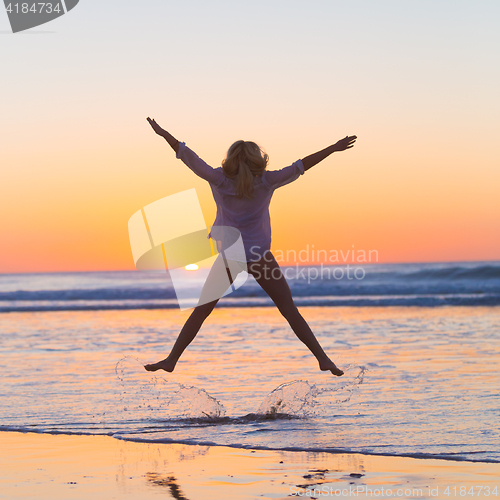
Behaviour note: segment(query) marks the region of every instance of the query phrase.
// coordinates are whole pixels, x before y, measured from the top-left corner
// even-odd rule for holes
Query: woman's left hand
[[[338,141],[335,145],[335,151],[344,151],[344,150],[352,148],[357,138],[357,136],[346,136],[345,138]]]

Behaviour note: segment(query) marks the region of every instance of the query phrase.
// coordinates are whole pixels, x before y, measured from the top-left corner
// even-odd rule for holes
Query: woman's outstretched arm
[[[346,136],[345,138],[340,140],[336,143],[316,153],[310,155],[302,159],[305,171],[309,169],[327,157],[334,152],[343,151],[347,149],[352,148],[357,138],[356,136]]]
[[[214,169],[196,155],[196,153],[186,146],[184,142],[180,142],[176,139],[168,132],[160,127],[155,120],[148,117],[147,119],[154,131],[166,140],[176,153],[176,157],[181,160],[197,175],[212,184],[219,186],[224,179],[224,175],[221,168]]]
[[[165,138],[165,139],[174,150],[177,155],[179,148],[179,141],[176,139],[168,132],[159,126],[154,119],[150,119],[149,116],[147,119],[154,131],[159,135]]]

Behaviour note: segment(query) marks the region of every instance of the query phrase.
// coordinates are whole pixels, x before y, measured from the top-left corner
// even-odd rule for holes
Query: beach
[[[317,283],[307,287],[300,281],[291,281],[292,292],[308,305],[299,308],[327,353],[346,374],[340,378],[319,370],[317,362],[295,335],[279,312],[245,284],[247,297],[221,301],[172,373],[146,371],[143,365],[165,357],[190,311],[158,307],[147,300],[159,301],[157,281],[148,287],[128,274],[26,276],[5,275],[0,285],[4,307],[24,309],[0,313],[0,362],[3,368],[0,414],[1,498],[147,498],[160,495],[178,499],[315,497],[338,496],[360,496],[378,488],[378,498],[398,497],[397,490],[407,485],[413,489],[402,498],[452,498],[456,496],[495,496],[494,483],[500,475],[500,438],[498,428],[498,374],[500,306],[484,304],[497,298],[496,267],[481,265],[418,270],[408,278],[386,266],[361,290],[351,283]],[[379,305],[343,306],[315,305],[340,298]],[[490,292],[477,295],[476,305],[450,305],[464,297],[470,303],[473,290]],[[424,294],[430,302],[449,301],[449,305],[433,306],[417,305]],[[453,274],[449,282],[427,277],[435,272]],[[386,295],[369,295],[377,285]],[[404,299],[412,305],[390,305]]]
[[[53,499],[69,499],[174,498],[178,500],[254,499],[261,498],[283,499],[292,497],[319,498],[429,498],[498,497],[493,492],[499,490],[500,464],[476,463],[346,454],[249,450],[226,447],[213,447],[176,444],[140,443],[128,442],[102,436],[75,436],[9,432],[0,434],[0,498],[18,498],[38,500]]]

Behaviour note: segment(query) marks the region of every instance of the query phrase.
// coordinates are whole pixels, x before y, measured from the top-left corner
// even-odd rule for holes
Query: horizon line
[[[420,261],[384,262],[364,262],[358,263],[354,262],[322,263],[311,263],[309,264],[303,263],[298,266],[302,267],[308,267],[322,265],[329,267],[353,265],[364,266],[389,265],[406,264],[410,265],[421,264],[449,264],[472,263],[500,263],[500,259],[496,260],[466,260],[450,261],[446,260],[440,261]],[[162,272],[165,270],[147,271],[140,271],[135,268],[129,269],[106,269],[84,270],[49,271],[4,272],[0,272],[0,276],[6,275],[51,274],[84,273],[126,272],[134,271],[145,272]],[[282,268],[294,267],[298,264],[281,264],[278,262]]]

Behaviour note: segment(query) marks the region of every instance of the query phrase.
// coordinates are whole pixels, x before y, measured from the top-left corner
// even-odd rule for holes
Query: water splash
[[[205,417],[211,419],[217,419],[225,416],[225,410],[222,404],[215,398],[209,395],[204,389],[200,389],[193,386],[189,387],[178,384],[180,388],[174,394],[170,402],[170,408],[175,412],[177,417],[192,418],[201,418]]]
[[[358,373],[353,379],[349,380],[341,381],[338,386],[332,388],[326,387],[318,390],[318,394],[327,394],[331,393],[339,396],[330,401],[330,404],[340,404],[348,402],[350,400],[358,386],[364,382],[365,373],[369,371],[365,366],[353,365],[348,365],[345,371],[346,373],[351,370],[358,368]]]
[[[168,405],[168,400],[164,396],[165,392],[162,387],[168,383],[164,379],[160,380],[157,376],[147,380],[142,372],[144,366],[136,356],[126,356],[119,360],[115,366],[115,372],[120,382],[121,387],[120,400],[124,411],[135,413],[146,410],[158,412],[159,411],[163,412]]]
[[[353,379],[342,382],[334,388],[319,388],[315,385],[311,385],[306,381],[298,380],[282,384],[272,391],[264,400],[257,411],[258,414],[269,416],[284,415],[307,417],[316,415],[315,407],[319,405],[317,399],[320,395],[331,393],[340,394],[340,397],[331,401],[327,401],[328,404],[339,404],[347,402],[350,400],[356,388],[363,383],[364,377],[367,370],[364,366],[349,365],[346,369],[346,372],[355,368],[359,368],[359,372]]]
[[[284,414],[296,416],[305,416],[310,414],[315,404],[315,399],[318,393],[318,390],[315,385],[311,385],[306,381],[299,380],[282,384],[272,391],[264,400],[257,411],[258,414],[263,414],[269,416],[273,416],[279,414]]]
[[[188,387],[176,382],[169,381],[160,376],[154,376],[146,380],[143,371],[145,366],[137,357],[128,355],[119,360],[114,369],[121,386],[121,402],[123,406],[123,411],[131,412],[140,418],[144,417],[143,412],[154,412],[155,419],[160,418],[207,418],[214,419],[224,416],[225,410],[222,404],[216,399],[208,394],[204,389],[200,389],[193,386]]]
[[[144,418],[144,412],[154,412],[154,419],[188,418],[217,419],[223,418],[226,412],[222,403],[202,389],[192,386],[185,386],[179,383],[167,380],[160,376],[154,376],[149,379],[144,379],[143,365],[137,357],[125,356],[115,365],[115,371],[121,385],[121,401],[124,410],[140,418]],[[311,417],[317,415],[318,399],[322,398],[321,407],[326,408],[348,402],[359,385],[363,384],[365,373],[369,370],[364,366],[350,365],[345,369],[346,373],[357,368],[358,372],[354,377],[343,380],[333,387],[318,387],[303,380],[297,380],[281,384],[267,395],[255,414],[273,418],[278,416]]]

